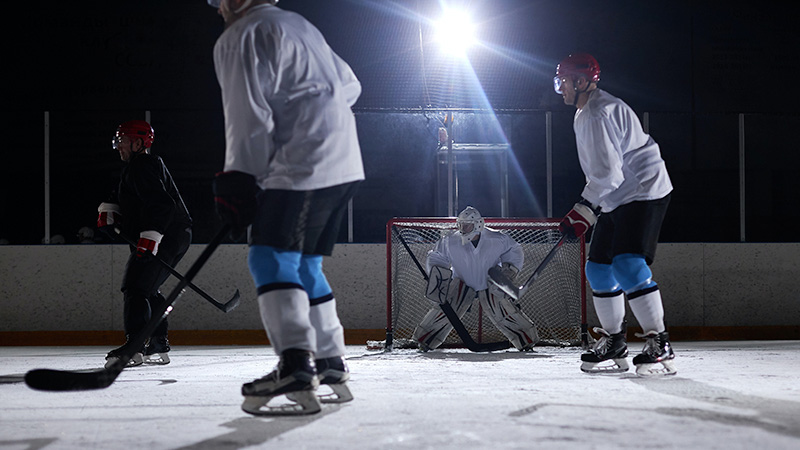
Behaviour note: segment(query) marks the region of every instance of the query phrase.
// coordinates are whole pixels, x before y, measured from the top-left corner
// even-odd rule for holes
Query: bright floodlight
[[[443,18],[436,25],[436,38],[441,47],[450,54],[464,55],[467,49],[476,43],[475,27],[467,13],[463,11],[451,10],[445,10]]]

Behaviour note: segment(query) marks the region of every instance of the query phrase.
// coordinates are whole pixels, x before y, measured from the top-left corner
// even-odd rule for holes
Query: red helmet
[[[154,131],[148,122],[141,120],[134,120],[125,122],[118,126],[115,136],[115,140],[125,135],[132,140],[136,138],[142,139],[144,148],[150,148],[154,140]]]
[[[556,69],[556,77],[568,76],[583,75],[591,82],[599,82],[600,67],[596,59],[591,55],[587,53],[576,53],[568,56],[559,63]]]

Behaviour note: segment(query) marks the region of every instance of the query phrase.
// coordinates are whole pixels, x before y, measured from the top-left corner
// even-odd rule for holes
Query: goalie
[[[506,275],[513,279],[522,267],[524,258],[521,246],[506,234],[486,228],[478,209],[468,206],[457,217],[457,230],[440,239],[433,250],[428,253],[426,265],[430,275],[425,297],[437,304],[425,316],[414,332],[413,339],[418,342],[421,350],[426,351],[438,348],[454,328],[438,304],[448,302],[459,317],[463,317],[478,297],[481,307],[499,331],[520,351],[530,351],[538,340],[538,334],[532,322],[508,296],[487,281],[489,268],[501,266]]]

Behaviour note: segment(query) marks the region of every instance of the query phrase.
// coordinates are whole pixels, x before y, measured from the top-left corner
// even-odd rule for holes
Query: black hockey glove
[[[232,226],[231,237],[235,240],[239,240],[243,235],[250,224],[254,221],[257,208],[257,196],[259,189],[253,176],[244,172],[231,171],[217,173],[212,184],[216,212],[223,221]]]

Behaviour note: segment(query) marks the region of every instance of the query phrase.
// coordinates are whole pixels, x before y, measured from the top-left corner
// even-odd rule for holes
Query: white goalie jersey
[[[496,230],[485,228],[481,232],[481,236],[476,248],[471,242],[462,245],[461,234],[457,231],[440,239],[436,246],[427,256],[427,269],[429,273],[432,266],[439,266],[453,269],[453,277],[463,280],[466,285],[477,291],[488,289],[488,270],[492,267],[505,263],[509,263],[518,269],[522,269],[524,261],[523,251],[520,245],[509,236]]]

